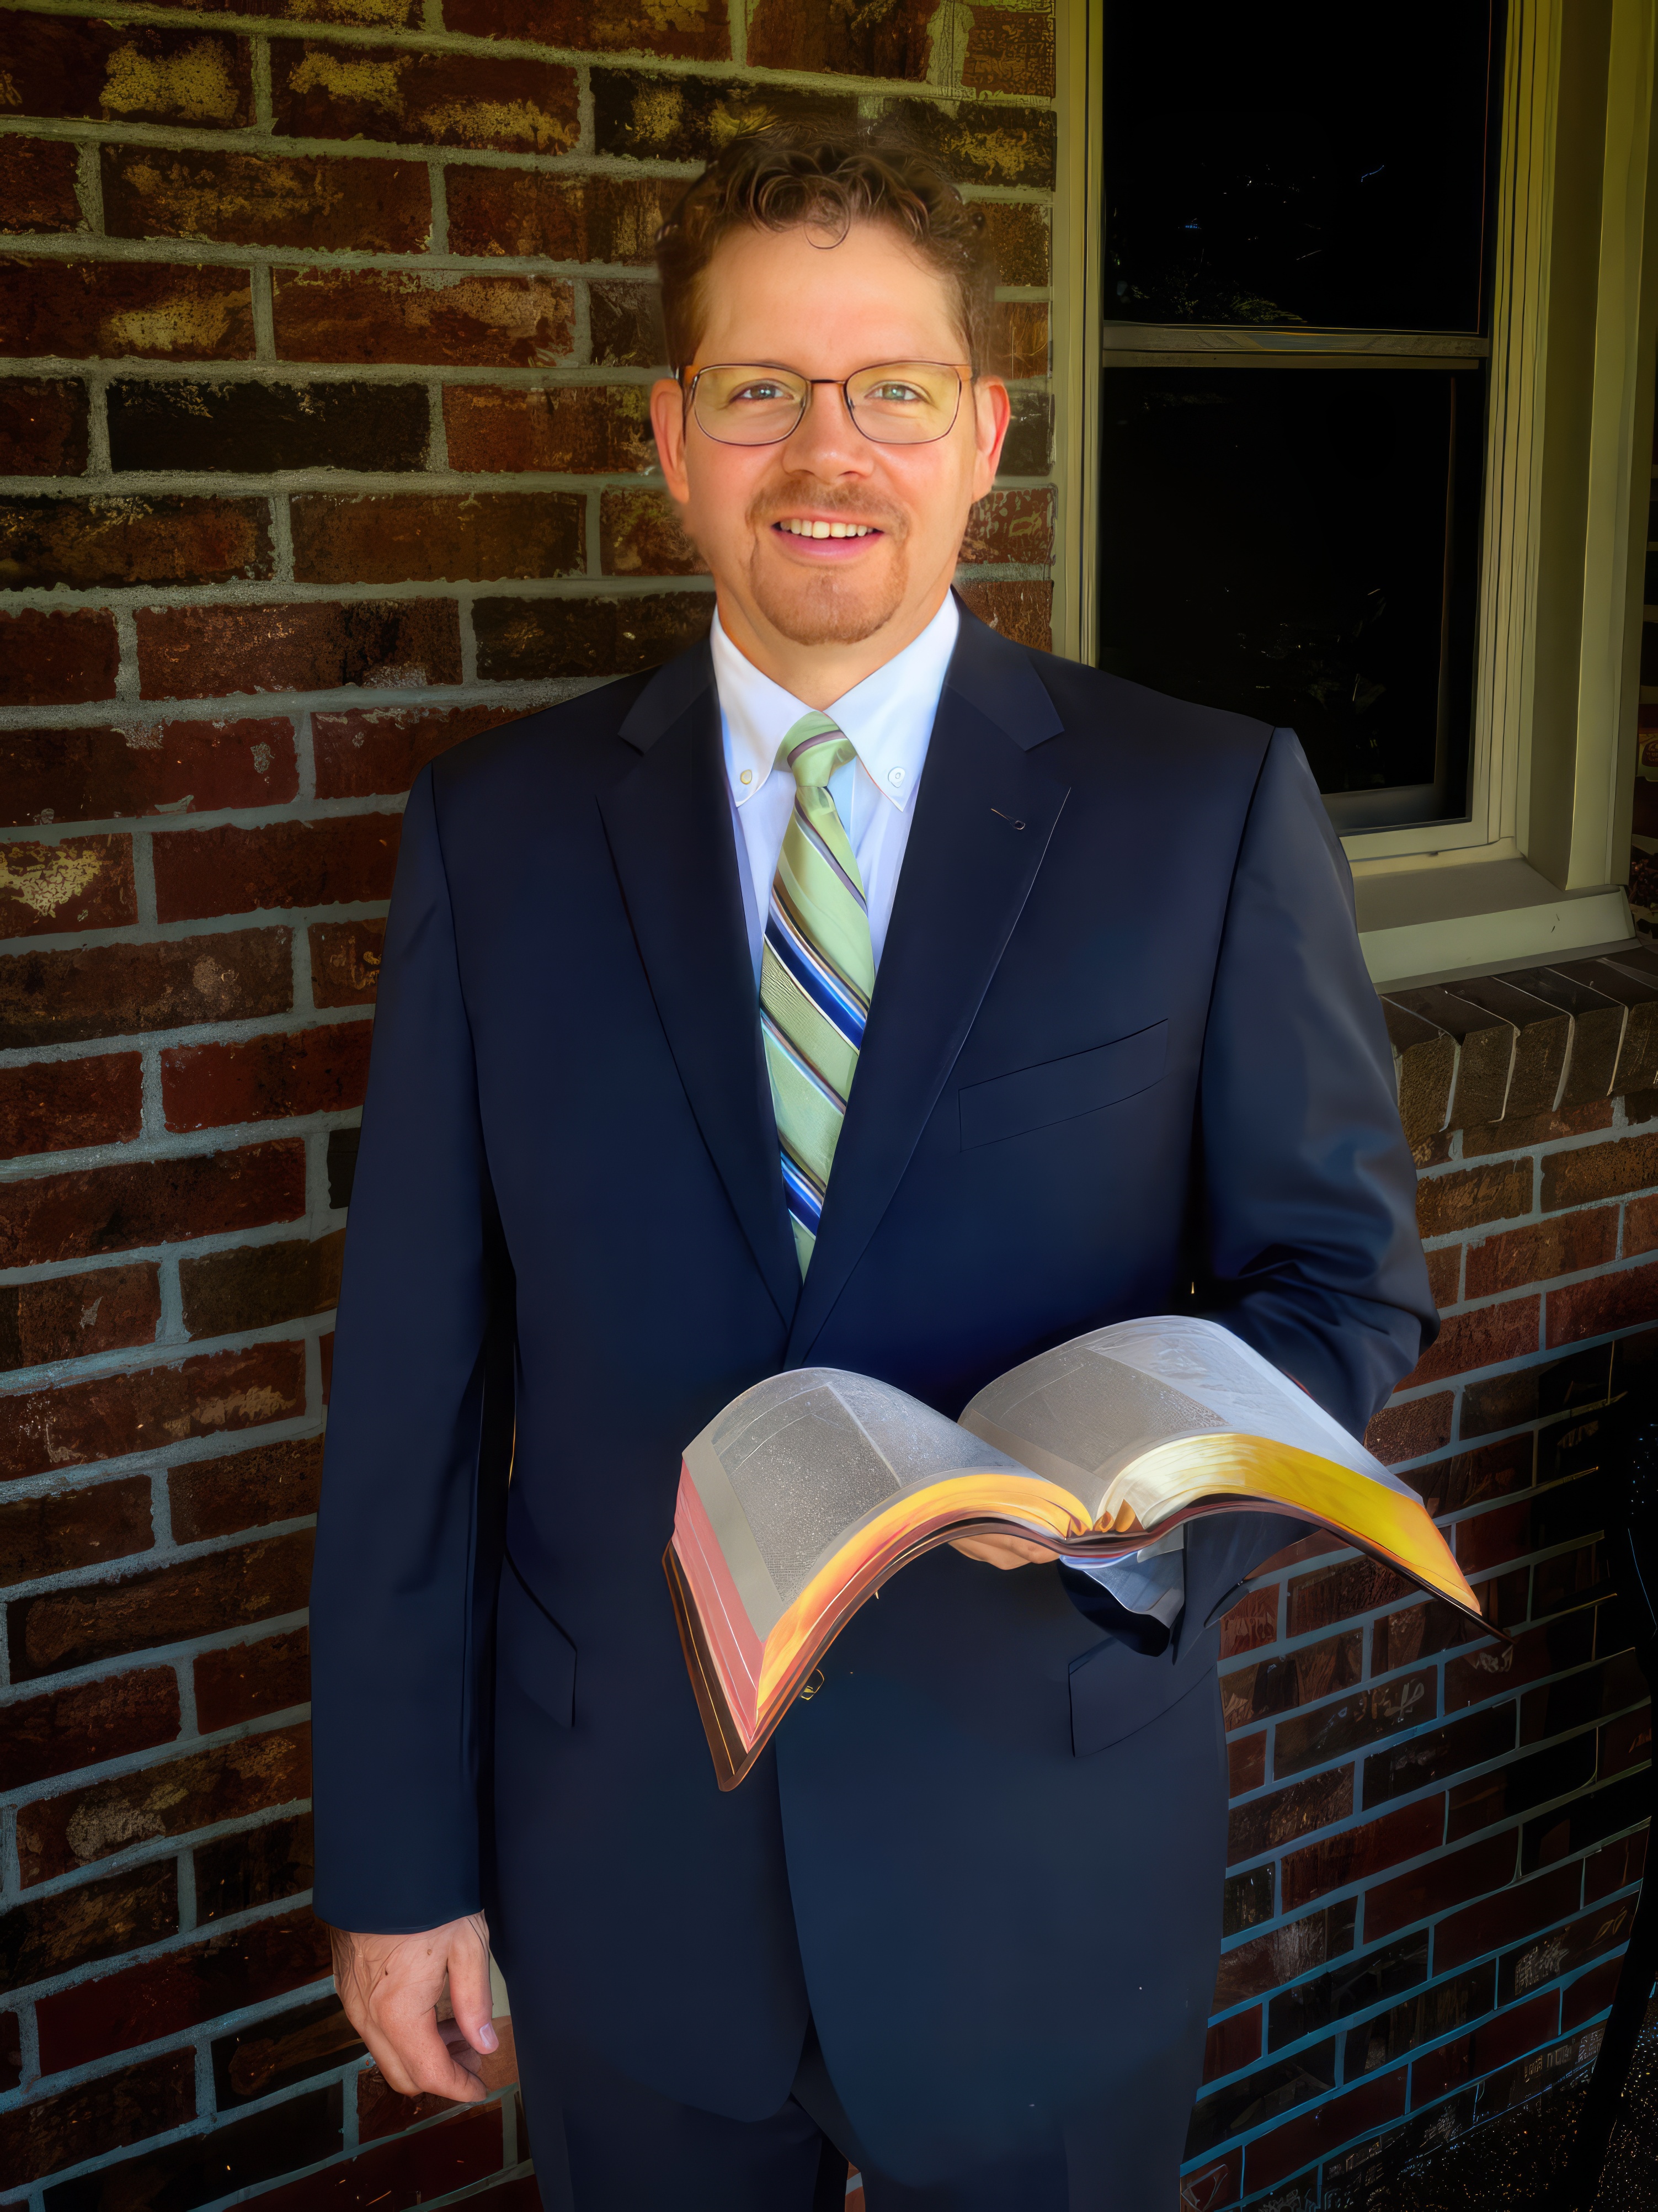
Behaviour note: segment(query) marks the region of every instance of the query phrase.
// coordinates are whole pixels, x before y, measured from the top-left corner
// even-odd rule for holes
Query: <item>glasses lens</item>
[[[697,422],[707,434],[719,441],[741,445],[772,443],[789,436],[798,421],[810,388],[805,379],[794,374],[761,366],[715,366],[701,371],[696,380],[693,406]]]
[[[847,396],[859,428],[873,441],[896,444],[927,442],[944,436],[952,427],[959,404],[961,383],[958,373],[952,368],[932,363],[901,362],[865,369],[847,381]]]

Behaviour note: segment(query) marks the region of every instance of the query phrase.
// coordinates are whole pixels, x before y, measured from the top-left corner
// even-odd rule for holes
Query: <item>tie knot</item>
[[[780,760],[788,766],[799,789],[824,788],[835,770],[855,757],[855,748],[829,715],[817,711],[801,717],[786,733],[780,747]]]

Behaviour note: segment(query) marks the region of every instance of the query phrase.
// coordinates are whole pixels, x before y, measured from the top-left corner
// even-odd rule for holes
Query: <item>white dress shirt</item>
[[[953,592],[915,640],[826,709],[855,748],[856,758],[835,772],[828,786],[853,848],[864,890],[878,975],[938,704],[960,625]],[[793,776],[777,759],[786,732],[811,709],[759,670],[732,643],[715,612],[710,642],[720,709],[724,757],[733,812],[751,955],[757,987],[762,964],[764,920],[796,790]],[[1182,1530],[1146,1550],[1102,1567],[1072,1560],[1131,1612],[1151,1614],[1171,1628],[1184,1603]]]

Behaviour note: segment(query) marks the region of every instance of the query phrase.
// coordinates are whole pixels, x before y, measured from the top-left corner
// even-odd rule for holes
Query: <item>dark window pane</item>
[[[1484,404],[1483,369],[1236,367],[1109,368],[1102,377],[1100,665],[1159,690],[1297,729],[1331,809],[1344,830],[1451,817],[1464,811],[1473,670]]]
[[[1483,215],[1502,48],[1502,9],[1489,0],[1397,0],[1387,9],[1284,0],[1262,9],[1218,0],[1178,5],[1108,0],[1105,52],[1106,317],[1114,320],[1259,323],[1471,331],[1482,328]]]

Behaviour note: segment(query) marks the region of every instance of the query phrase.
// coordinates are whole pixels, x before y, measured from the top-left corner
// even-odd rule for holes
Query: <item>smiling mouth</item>
[[[794,518],[780,519],[772,526],[774,529],[802,539],[835,539],[863,538],[884,534],[876,526],[852,523],[814,521]]]

